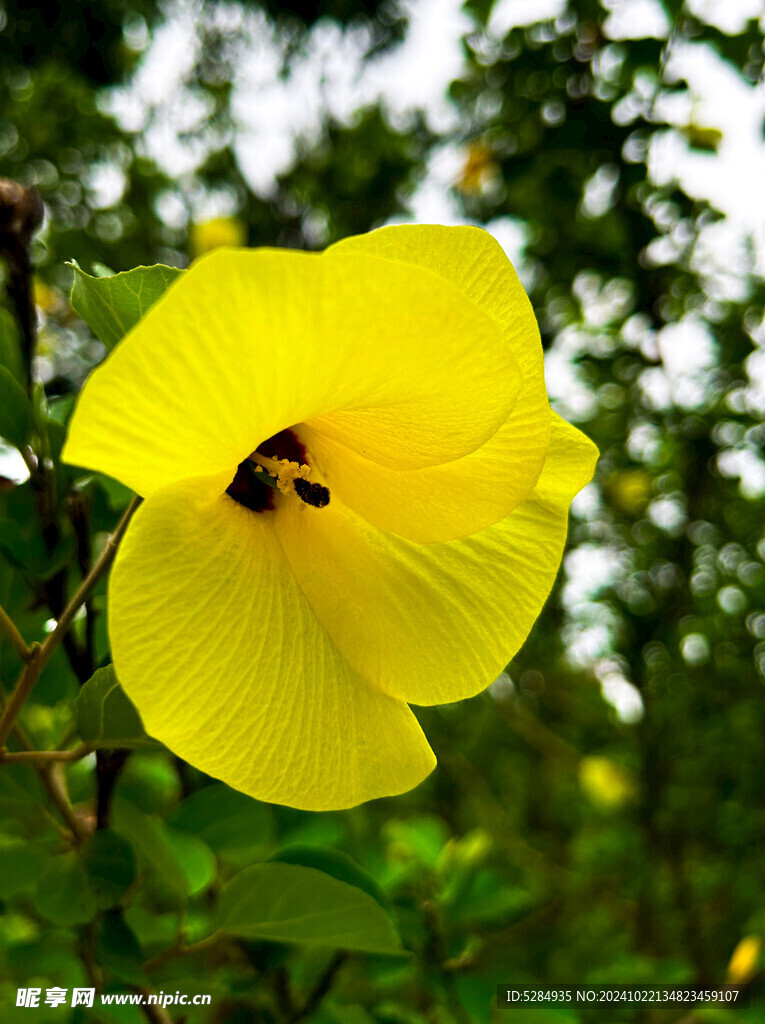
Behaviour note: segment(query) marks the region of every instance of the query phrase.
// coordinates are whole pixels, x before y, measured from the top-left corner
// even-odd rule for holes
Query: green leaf
[[[18,333],[18,329],[15,319],[8,309],[0,307],[0,365],[8,369],[19,383],[23,384],[24,372]]]
[[[89,884],[88,876],[78,854],[74,852],[68,852],[60,855],[54,859],[49,867],[39,878],[34,898],[34,905],[39,913],[54,924],[64,926],[83,924],[91,920],[97,912],[97,905]]]
[[[94,833],[85,846],[83,852],[83,863],[89,877],[90,886],[99,909],[105,909],[116,905],[135,879],[135,857],[131,846],[126,840],[110,829],[103,829]]]
[[[108,970],[113,979],[118,979],[132,984],[141,985],[146,983],[147,978],[142,966],[144,958],[136,936],[126,923],[121,912],[113,911],[105,915],[96,940],[96,958],[99,964]]]
[[[271,808],[221,783],[216,783],[205,787],[189,796],[172,811],[168,819],[168,824],[182,831],[196,834],[219,856],[231,864],[241,867],[263,857],[272,846],[274,827]]]
[[[75,263],[70,263],[74,270],[74,278],[71,296],[71,305],[108,349],[112,349],[184,271],[160,264],[147,267],[140,267],[108,277],[94,277],[87,274]]]
[[[78,729],[82,738],[95,746],[111,748],[156,747],[156,742],[146,735],[138,712],[119,684],[113,666],[109,665],[96,671],[92,677],[83,685],[77,700]]]
[[[7,899],[22,893],[33,892],[38,880],[48,861],[38,843],[31,843],[16,839],[7,839],[0,848],[0,899]]]
[[[33,426],[33,413],[30,401],[25,391],[11,371],[4,366],[0,366],[0,436],[16,447],[21,449],[27,442]]]
[[[164,818],[169,809],[177,803],[180,797],[181,785],[177,771],[164,749],[159,747],[155,749],[137,749],[127,761],[120,775],[115,788],[115,795],[129,802],[149,814],[158,814]]]
[[[157,818],[146,814],[125,800],[115,799],[113,809],[114,827],[129,840],[146,863],[155,870],[164,886],[181,896],[195,895],[208,887],[216,875],[215,858],[206,844],[196,837],[172,830]]]
[[[222,890],[219,901],[219,928],[239,937],[391,955],[406,955],[392,921],[380,905],[366,893],[317,870],[299,865],[272,862],[250,866],[234,877]]]
[[[377,882],[350,857],[341,851],[330,847],[320,847],[305,845],[295,845],[280,849],[269,858],[269,862],[275,862],[300,865],[318,870],[333,877],[337,880],[358,887],[383,905],[385,902],[385,895]]]

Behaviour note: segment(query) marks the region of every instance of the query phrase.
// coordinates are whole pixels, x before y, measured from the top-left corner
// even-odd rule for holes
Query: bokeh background
[[[339,814],[308,814],[228,798],[183,803],[211,782],[164,752],[136,751],[115,766],[116,834],[133,847],[136,865],[116,904],[87,923],[61,906],[78,901],[77,877],[56,875],[57,836],[47,823],[52,811],[32,769],[0,766],[0,1001],[9,1020],[143,1021],[141,1010],[12,1009],[17,985],[85,985],[92,976],[123,989],[148,984],[140,964],[185,935],[203,937],[221,879],[281,847],[298,844],[339,863],[347,853],[378,886],[413,956],[407,961],[243,942],[166,960],[150,977],[154,989],[212,992],[212,1008],[170,1014],[170,1020],[405,1024],[494,1021],[496,984],[741,982],[752,989],[752,1010],[511,1011],[515,1022],[765,1022],[759,960],[765,925],[763,897],[765,614],[765,175],[762,0],[322,0],[318,3],[97,0],[34,6],[7,2],[0,6],[0,175],[39,188],[47,220],[34,245],[40,342],[36,366],[54,422],[64,423],[77,388],[104,351],[69,306],[70,259],[98,274],[159,262],[181,266],[218,243],[320,248],[346,235],[398,221],[482,224],[497,237],[519,270],[540,321],[552,404],[596,441],[602,453],[596,479],[573,503],[568,550],[553,594],[524,649],[485,694],[461,705],[423,710],[420,717],[440,761],[436,773],[413,793]],[[81,571],[84,515],[96,547],[128,499],[120,488],[96,477],[81,486],[54,553],[42,546],[25,466],[5,445],[0,466],[0,597],[30,640],[52,627],[40,580]],[[71,734],[78,673],[61,650],[48,668],[23,719],[37,746],[55,745]],[[196,867],[155,859],[150,838],[166,828],[196,837]],[[97,775],[90,760],[69,767],[66,782],[79,814],[93,814]],[[97,663],[107,655],[102,592],[95,598],[91,642]],[[0,361],[12,359],[13,323],[0,309]],[[7,694],[17,671],[11,650],[0,646],[0,669]],[[47,891],[63,894],[51,911]]]

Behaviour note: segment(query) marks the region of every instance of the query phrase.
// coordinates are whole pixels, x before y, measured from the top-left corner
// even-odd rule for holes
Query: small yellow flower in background
[[[762,947],[762,939],[757,935],[752,935],[742,938],[735,948],[728,965],[726,975],[726,984],[733,985],[745,984],[751,980],[758,971]]]
[[[481,142],[472,142],[467,150],[466,158],[457,181],[457,189],[466,194],[480,194],[489,183],[497,176],[499,169],[493,150]]]
[[[33,280],[33,297],[36,306],[47,314],[53,313],[61,309],[64,304],[61,293],[56,288],[52,287],[36,276]]]
[[[619,765],[610,759],[602,756],[586,756],[580,760],[578,772],[580,786],[592,802],[602,807],[616,809],[622,806],[635,795],[635,784],[630,775]]]
[[[640,516],[644,512],[651,500],[653,489],[653,477],[644,470],[638,468],[621,471],[610,476],[606,482],[606,488],[613,503],[622,511],[634,517]]]
[[[472,696],[487,688],[519,648],[546,600],[561,560],[570,500],[591,477],[597,453],[588,439],[549,410],[539,334],[528,299],[500,246],[486,232],[469,227],[399,226],[348,239],[319,254],[282,250],[220,250],[199,260],[166,293],[87,381],[71,424],[65,459],[111,475],[145,497],[121,545],[110,580],[109,631],[116,672],[151,734],[198,768],[257,798],[307,809],[336,809],[413,788],[434,768],[435,758],[408,704],[441,704]]]
[[[246,229],[244,223],[236,217],[218,217],[206,221],[193,223],[190,228],[190,246],[193,256],[200,256],[205,253],[221,247],[233,247],[246,245]]]

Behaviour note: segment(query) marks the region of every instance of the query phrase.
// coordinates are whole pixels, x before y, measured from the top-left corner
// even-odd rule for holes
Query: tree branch
[[[0,627],[5,633],[14,649],[22,661],[28,661],[32,655],[32,649],[27,645],[18,629],[13,621],[1,605],[0,607]]]
[[[16,686],[0,718],[0,749],[4,746],[17,717],[37,682],[43,667],[67,632],[77,612],[88,598],[97,583],[110,567],[122,538],[133,514],[142,500],[136,496],[132,500],[88,575],[83,581],[61,614],[55,628],[42,644],[33,645],[31,654]]]

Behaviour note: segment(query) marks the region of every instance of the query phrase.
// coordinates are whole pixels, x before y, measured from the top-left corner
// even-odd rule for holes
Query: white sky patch
[[[739,485],[742,496],[748,499],[756,499],[765,497],[765,462],[754,447],[740,447],[738,448],[728,448],[720,452],[717,457],[717,464],[720,471],[726,478],[739,478]]]
[[[690,409],[702,407],[709,396],[708,373],[716,363],[717,344],[705,322],[693,317],[687,317],[677,322],[663,327],[657,334],[658,349],[665,373],[666,383],[673,403],[681,408]]]
[[[604,507],[601,492],[597,483],[593,481],[585,486],[572,500],[570,508],[572,515],[579,519],[592,520],[602,513]]]
[[[610,12],[603,24],[603,32],[609,39],[618,40],[652,38],[663,39],[669,35],[670,23],[665,10],[659,0],[601,0],[603,7]]]
[[[561,602],[565,611],[566,621],[562,633],[567,661],[575,667],[584,668],[592,667],[601,659],[613,653],[620,624],[620,617],[609,602],[600,598],[603,592],[629,576],[632,564],[630,552],[611,545],[599,545],[595,543],[584,543],[569,552],[564,558],[563,567],[565,579]]]
[[[644,714],[644,704],[639,690],[627,677],[624,665],[620,658],[610,657],[599,660],[595,666],[595,674],[601,685],[601,691],[605,700],[615,709],[618,718],[626,724],[634,724],[640,721]]]
[[[483,227],[497,240],[512,263],[524,286],[528,287],[530,278],[533,274],[533,267],[528,266],[525,259],[525,253],[528,240],[528,229],[526,224],[522,221],[509,216],[493,219]]]
[[[624,569],[624,555],[613,547],[584,543],[567,554],[564,561],[566,580],[563,595],[563,603],[566,607],[589,601],[596,597],[607,587],[612,586]]]
[[[761,0],[686,0],[687,6],[691,13],[700,19],[729,35],[739,34],[744,31],[747,23],[751,19],[758,19],[765,16],[765,2]]]
[[[691,265],[704,282],[704,292],[709,298],[740,303],[748,298],[751,288],[749,277],[752,266],[752,248],[746,235],[734,229],[726,219],[703,226],[696,239],[691,258]]]
[[[612,207],[619,176],[618,168],[612,164],[603,164],[586,182],[580,209],[584,216],[594,219],[603,215]]]
[[[106,95],[105,105],[128,131],[143,132],[139,148],[186,189],[195,169],[209,153],[231,142],[246,179],[257,194],[266,197],[273,193],[274,178],[293,167],[301,142],[310,145],[320,140],[327,116],[350,125],[356,111],[380,101],[395,128],[406,128],[417,111],[437,133],[458,128],[458,113],[448,97],[448,86],[465,71],[464,40],[476,27],[459,0],[404,0],[409,23],[403,42],[368,60],[371,35],[363,25],[344,28],[326,19],[316,24],[284,67],[288,39],[260,12],[232,3],[207,8],[204,16],[221,33],[233,70],[232,107],[234,140],[211,117],[206,95],[189,81],[200,52],[200,3],[176,0],[164,24],[155,31],[129,84]],[[674,46],[669,72],[688,75],[691,87],[686,98],[660,100],[656,113],[666,113],[678,127],[689,122],[721,129],[723,137],[718,155],[693,152],[679,133],[657,133],[650,150],[650,171],[657,184],[677,179],[690,196],[708,200],[725,214],[739,236],[755,231],[761,271],[765,263],[765,216],[758,222],[765,168],[761,129],[765,108],[765,84],[755,89],[705,44]],[[637,37],[666,35],[666,18],[660,0],[604,0],[607,33]],[[510,28],[556,17],[565,12],[565,0],[498,0],[490,17],[488,38],[504,35]],[[451,223],[460,221],[457,198],[449,195],[454,178],[430,173],[411,205],[415,219]],[[694,7],[706,19],[736,30],[763,7],[765,0],[696,0]],[[585,198],[585,211],[595,216],[610,198],[600,175]],[[651,102],[652,84],[646,80],[644,98],[635,93],[631,103],[639,108]],[[629,120],[639,113],[623,103],[615,117]],[[720,248],[720,232],[706,251]],[[671,241],[667,243],[667,258],[675,257]],[[728,273],[727,289],[734,287],[734,274]]]
[[[648,518],[657,526],[671,536],[680,536],[687,522],[687,515],[680,495],[667,495],[656,499],[648,507]]]
[[[641,372],[637,382],[641,392],[642,400],[649,408],[659,411],[666,411],[670,409],[672,404],[672,390],[666,374],[661,367],[648,367]]]
[[[746,406],[750,412],[765,416],[765,347],[757,347],[746,359],[744,364],[749,380],[744,395]]]
[[[367,104],[382,98],[390,111],[398,115],[406,115],[418,110],[425,111],[431,126],[437,131],[446,131],[456,123],[456,112],[447,99],[448,86],[466,70],[461,41],[475,25],[463,9],[462,0],[406,0],[402,6],[409,19],[409,27],[402,45],[367,63],[360,76],[361,98]]]
[[[582,373],[577,363],[578,358],[590,348],[590,335],[575,326],[569,326],[559,332],[552,345],[545,354],[545,377],[548,393],[555,409],[565,418],[580,422],[593,418],[597,413],[599,408],[597,398]]]
[[[574,667],[583,669],[590,668],[592,664],[613,651],[619,624],[618,618],[612,608],[603,604],[586,605],[584,610],[578,609],[562,629],[562,637],[565,647],[566,660]]]
[[[197,11],[189,6],[175,5],[167,21],[154,30],[149,46],[143,55],[128,85],[108,92],[105,106],[118,120],[125,131],[137,132],[145,125],[147,108],[165,105],[169,97],[173,96],[187,75],[191,73],[199,53],[199,42],[196,23]]]
[[[465,217],[453,188],[461,173],[466,157],[463,147],[450,144],[435,147],[429,154],[425,175],[408,202],[408,216],[404,217],[391,218],[390,223],[412,222],[454,225],[470,223]]]
[[[474,25],[457,0],[411,0],[404,6],[410,21],[403,43],[372,59],[364,60],[372,38],[366,28],[343,28],[332,22],[319,22],[307,37],[302,53],[290,61],[288,74],[279,76],[283,55],[282,45],[263,17],[250,38],[236,71],[231,108],[238,127],[235,148],[242,171],[256,194],[269,195],[276,176],[289,170],[295,159],[297,141],[315,143],[320,138],[327,115],[349,125],[358,110],[381,103],[396,127],[406,128],[415,112],[422,112],[432,130],[445,133],[456,125],[457,113],[447,96],[449,84],[466,69],[461,41]]]
[[[558,17],[566,8],[566,0],[498,0],[492,9],[487,27],[490,34],[496,37],[501,37],[507,34],[512,28],[529,26],[544,20],[552,19]]]
[[[245,46],[235,69],[231,100],[231,114],[237,126],[234,150],[242,172],[255,193],[265,198],[274,191],[276,176],[288,170],[296,157],[295,144],[298,137],[315,142],[321,131],[323,114],[326,108],[324,96],[323,52],[327,39],[323,32],[312,33],[302,55],[291,61],[288,75],[281,77],[284,51],[270,24],[262,14],[257,14],[248,32]],[[337,25],[328,25],[333,32],[336,52],[344,54],[348,40]],[[348,65],[342,61],[328,69],[328,73]],[[360,57],[355,53],[349,66],[354,68]]]
[[[762,127],[765,116],[765,81],[754,86],[706,43],[684,43],[675,47],[668,62],[667,75],[669,80],[686,78],[690,91],[675,97],[660,97],[656,105],[656,115],[679,127],[690,125],[720,130],[721,138],[717,153],[700,152],[690,148],[679,132],[670,130],[654,133],[649,152],[649,168],[652,179],[661,186],[677,180],[689,196],[709,202],[727,217],[731,228],[739,234],[752,235],[756,248],[758,273],[765,274],[765,194],[761,185],[765,177],[765,148],[762,141]]]

